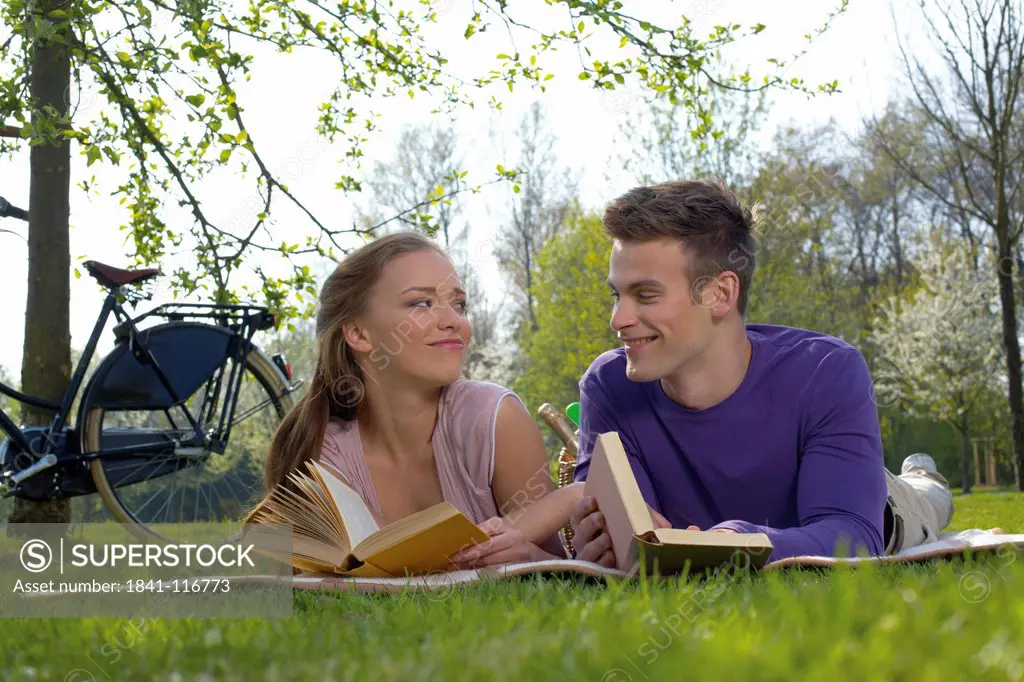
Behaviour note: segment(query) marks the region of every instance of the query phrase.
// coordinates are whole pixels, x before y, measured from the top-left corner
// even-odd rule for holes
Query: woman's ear
[[[343,338],[354,351],[369,353],[372,349],[372,343],[367,333],[367,330],[356,322],[347,322],[342,325],[342,330]]]

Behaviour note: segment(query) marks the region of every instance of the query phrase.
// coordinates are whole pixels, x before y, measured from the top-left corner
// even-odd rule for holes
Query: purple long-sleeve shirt
[[[747,324],[753,354],[747,372],[738,389],[724,401],[704,410],[689,409],[668,398],[658,381],[635,382],[627,378],[625,352],[621,348],[605,352],[594,361],[580,381],[581,420],[575,481],[585,481],[596,436],[607,431],[618,432],[646,501],[679,529],[694,524],[702,529],[727,528],[740,532],[764,532],[773,542],[772,561],[796,555],[832,555],[883,552],[883,518],[886,495],[884,460],[871,376],[860,351],[835,337],[784,326]]]

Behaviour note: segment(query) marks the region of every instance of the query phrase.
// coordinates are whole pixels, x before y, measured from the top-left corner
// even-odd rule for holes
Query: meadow
[[[915,566],[899,566],[669,580],[657,584],[584,582],[579,580],[533,578],[456,588],[444,592],[387,595],[295,594],[293,617],[277,619],[0,619],[0,678],[7,680],[247,680],[497,680],[564,679],[621,682],[696,677],[713,680],[1019,680],[1024,674],[1024,555],[1011,552]],[[1006,532],[1024,532],[1024,493],[986,492],[957,497],[952,529],[1001,526]]]

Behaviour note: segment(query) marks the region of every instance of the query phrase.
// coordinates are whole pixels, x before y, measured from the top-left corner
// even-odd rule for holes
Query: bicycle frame
[[[117,290],[111,290],[105,300],[99,316],[80,359],[74,371],[69,385],[59,405],[21,393],[0,382],[0,392],[22,402],[45,409],[56,409],[56,413],[47,434],[57,434],[64,428],[68,414],[77,395],[103,329],[112,312],[127,316],[117,298]],[[22,452],[33,452],[32,447],[22,431],[4,411],[0,408],[0,428]],[[49,453],[55,442],[51,435],[45,439],[44,451],[33,453],[43,457]]]

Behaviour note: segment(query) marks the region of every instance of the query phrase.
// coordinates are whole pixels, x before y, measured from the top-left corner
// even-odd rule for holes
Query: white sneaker
[[[926,453],[916,453],[909,456],[903,461],[901,469],[901,474],[906,474],[911,467],[916,465],[932,473],[938,474],[937,467],[932,457]]]

